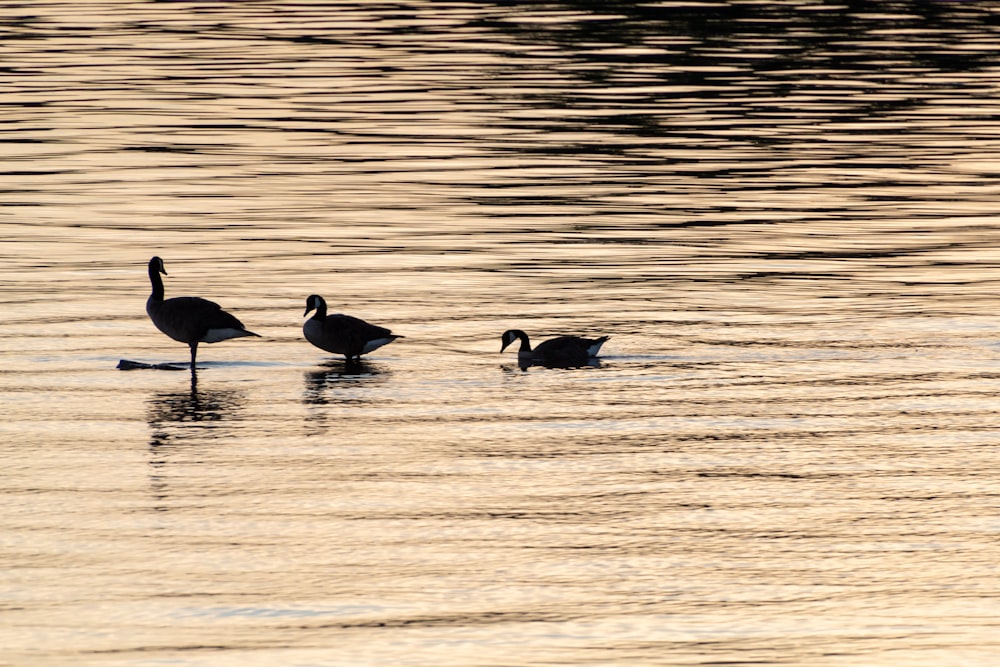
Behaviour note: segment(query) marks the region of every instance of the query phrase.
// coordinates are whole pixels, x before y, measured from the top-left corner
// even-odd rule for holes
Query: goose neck
[[[164,285],[158,269],[151,261],[148,270],[149,276],[152,287],[152,293],[150,298],[156,301],[162,301],[164,298]]]
[[[319,320],[324,320],[327,315],[327,305],[324,299],[320,298],[316,300],[316,306],[314,314],[312,315],[312,319]]]
[[[518,330],[513,331],[520,341],[519,352],[529,353],[532,351],[528,335],[524,331]]]

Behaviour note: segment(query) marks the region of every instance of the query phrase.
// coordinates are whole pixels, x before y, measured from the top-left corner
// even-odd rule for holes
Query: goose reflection
[[[305,374],[305,389],[303,402],[307,404],[322,405],[328,404],[331,400],[327,395],[336,394],[335,402],[341,404],[361,404],[369,401],[354,394],[338,392],[338,390],[361,386],[377,381],[387,373],[381,365],[362,360],[358,361],[330,362]]]
[[[199,390],[197,374],[191,374],[189,390],[184,391],[160,392],[151,396],[148,403],[147,420],[151,433],[149,446],[151,471],[150,482],[154,499],[161,502],[167,498],[168,492],[165,469],[180,445],[210,444],[219,441],[224,435],[223,429],[237,417],[245,399],[242,393],[231,390]],[[158,505],[157,510],[167,509]]]
[[[520,359],[514,364],[502,364],[501,369],[507,373],[513,373],[517,370],[525,372],[534,367],[548,369],[563,369],[567,370],[583,368],[602,368],[602,360],[598,358],[590,358],[585,361],[581,361],[573,363],[524,359]]]

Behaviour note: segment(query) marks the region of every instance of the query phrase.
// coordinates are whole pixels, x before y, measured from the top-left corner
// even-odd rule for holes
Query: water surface
[[[14,665],[502,665],[579,664],[996,665],[998,544],[998,196],[1000,192],[998,19],[989,3],[506,3],[1,2],[0,219],[1,488],[0,663]],[[159,334],[145,316],[146,262],[154,253],[165,258],[167,296],[194,294],[217,300],[263,337],[201,346],[199,372],[116,371],[118,360],[184,363],[188,349]],[[407,336],[352,367],[308,345],[300,334],[307,294]],[[599,363],[578,369],[519,368],[513,353],[498,354],[501,332],[515,326],[538,340],[561,333],[611,336]]]

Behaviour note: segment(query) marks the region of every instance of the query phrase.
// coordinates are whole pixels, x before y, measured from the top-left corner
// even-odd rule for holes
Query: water
[[[0,507],[0,665],[509,665],[578,664],[996,665],[998,611],[998,261],[1000,22],[988,3],[571,3],[522,6],[490,3],[0,2],[2,25],[0,356],[2,492]],[[217,300],[263,337],[201,346],[196,381],[186,372],[115,370],[117,361],[186,362],[188,350],[157,332],[144,314],[147,260],[165,258],[167,296],[195,294]],[[351,369],[301,339],[302,313],[308,293],[406,336]],[[513,352],[498,354],[501,332],[517,326],[539,340],[558,334],[611,335],[598,365],[576,369],[518,368]]]

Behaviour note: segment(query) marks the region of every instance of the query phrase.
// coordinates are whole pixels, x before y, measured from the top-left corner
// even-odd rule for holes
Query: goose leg
[[[198,342],[196,341],[190,344],[191,355],[191,359],[190,366],[192,373],[196,370],[196,361]]]

